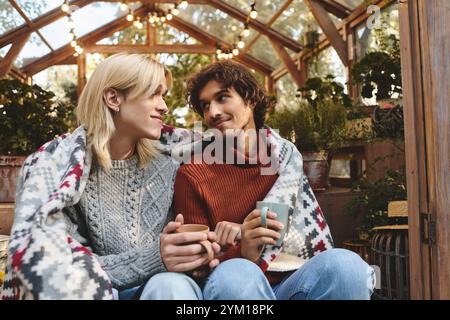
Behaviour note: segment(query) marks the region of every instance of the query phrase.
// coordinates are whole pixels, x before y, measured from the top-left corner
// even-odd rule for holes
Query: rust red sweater
[[[218,222],[227,221],[241,224],[249,213],[255,209],[257,201],[263,200],[277,179],[278,175],[261,175],[261,165],[251,165],[203,164],[186,164],[181,166],[177,173],[174,191],[174,204],[175,214],[183,214],[185,223],[196,223],[209,225],[210,229],[214,230]],[[240,256],[240,244],[228,248],[220,258],[221,261]],[[280,275],[276,276],[266,272],[267,278],[271,284],[281,281]]]

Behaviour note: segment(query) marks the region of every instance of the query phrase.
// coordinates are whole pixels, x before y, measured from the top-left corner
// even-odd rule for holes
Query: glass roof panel
[[[14,29],[19,26],[25,23],[25,21],[15,9],[11,5],[8,0],[0,0],[0,35],[1,35],[9,31]]]
[[[78,38],[126,14],[126,12],[119,10],[119,3],[103,2],[96,2],[76,10],[73,14],[73,18],[75,26],[75,33]],[[70,40],[69,33],[69,24],[67,16],[66,18],[59,19],[52,23],[40,29],[42,34],[54,49],[56,49],[68,44]]]
[[[48,47],[35,32],[33,32],[24,47],[21,51],[19,55],[16,59],[14,65],[19,68],[27,65],[37,59],[49,53],[51,51]]]
[[[286,0],[261,0],[257,1],[255,7],[258,14],[256,19],[264,23],[268,22],[273,15],[275,14],[278,9]],[[250,12],[250,6],[253,1],[245,0],[229,0],[225,2],[229,3],[228,4],[240,9],[247,14]]]
[[[302,0],[294,0],[292,3],[275,22],[272,27],[272,28],[301,43],[303,34],[308,30],[308,26],[316,30],[320,33],[322,32],[315,19],[309,9]]]
[[[97,42],[97,44],[146,44],[146,25],[144,21],[143,28],[139,29],[133,25],[130,26],[122,30],[116,32],[109,37],[103,39]]]
[[[56,8],[62,5],[63,1],[61,0],[44,0],[46,1],[40,0],[39,1],[33,0],[15,0],[30,20],[32,20],[43,14]]]
[[[213,35],[229,43],[233,43],[237,38],[242,27],[242,23],[224,13],[223,12],[208,5],[201,5],[189,4],[186,9],[180,9],[179,17],[184,20]]]
[[[69,43],[69,31],[68,20],[65,16],[64,18],[59,19],[52,23],[44,27],[39,30],[44,37],[52,47],[53,49],[57,49]]]
[[[75,11],[73,14],[73,18],[75,25],[75,32],[78,38],[82,36],[119,17],[123,16],[127,13],[120,10],[120,6],[119,3],[107,2],[95,2]]]
[[[262,36],[254,43],[249,52],[250,54],[269,65],[273,67],[275,67],[279,64],[279,60],[277,55],[272,46],[265,36]]]
[[[1,48],[0,51],[0,57],[3,58],[5,57],[12,45],[13,44],[8,44],[10,45],[7,45]]]
[[[167,24],[163,24],[157,28],[157,44],[174,44],[178,43],[189,44],[198,44],[198,41],[191,37],[187,34]]]

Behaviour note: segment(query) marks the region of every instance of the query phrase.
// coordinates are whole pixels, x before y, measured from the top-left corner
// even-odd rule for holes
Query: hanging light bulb
[[[132,11],[131,8],[129,8],[128,13],[126,17],[126,20],[130,22],[134,20],[134,16]]]
[[[173,10],[173,15],[177,16],[179,13],[178,5],[176,3]]]
[[[256,19],[256,18],[258,14],[255,8],[256,4],[256,2],[253,2],[251,6],[250,16],[252,19]]]
[[[72,40],[70,43],[71,47],[74,47],[74,49],[77,45],[77,41],[76,40]]]
[[[182,9],[186,9],[188,6],[188,1],[184,0],[182,2],[181,0],[180,7]]]
[[[248,27],[248,26],[247,22],[245,25],[244,23],[244,29],[242,31],[242,36],[244,37],[248,37],[250,35],[250,31]]]
[[[121,3],[120,6],[120,10],[123,11],[127,11],[128,7],[129,6],[125,3]]]
[[[233,58],[233,54],[234,53],[230,52],[228,54],[228,59],[232,59]]]
[[[240,52],[238,48],[234,48],[232,51],[232,54],[235,56],[239,55]]]
[[[168,11],[168,14],[166,16],[167,20],[170,20],[168,21],[172,20],[173,16],[170,8]]]
[[[244,48],[245,44],[241,37],[238,38],[239,40],[237,44],[238,48],[240,49]]]
[[[166,17],[164,16],[163,15],[160,19],[160,20],[163,24],[166,20]]]
[[[219,56],[222,52],[222,51],[219,47],[216,51],[216,54]]]
[[[151,22],[152,26],[155,22],[155,19],[153,15],[151,16],[150,16],[148,21],[149,21],[150,24]]]
[[[68,11],[69,13],[70,7],[68,1],[66,0],[61,7],[61,9],[62,11],[67,13]]]

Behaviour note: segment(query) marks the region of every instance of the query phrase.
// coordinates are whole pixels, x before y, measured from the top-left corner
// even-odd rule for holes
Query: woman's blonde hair
[[[94,158],[104,169],[110,169],[112,165],[109,149],[109,141],[115,130],[112,112],[106,104],[103,98],[105,92],[108,88],[113,88],[125,94],[126,99],[134,99],[144,95],[152,96],[165,78],[169,88],[172,80],[170,72],[160,63],[143,55],[137,54],[120,53],[112,56],[100,63],[90,78],[80,96],[77,108],[77,115],[78,123],[85,125],[87,132],[87,146],[93,153]],[[142,138],[138,143],[136,149],[138,155],[140,168],[144,166],[158,153],[157,141]]]

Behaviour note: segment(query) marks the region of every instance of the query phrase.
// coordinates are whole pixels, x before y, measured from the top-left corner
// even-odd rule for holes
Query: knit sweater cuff
[[[168,272],[163,262],[160,252],[160,236],[158,235],[151,247],[147,247],[142,250],[141,256],[145,273],[153,275],[159,273],[164,272]]]

